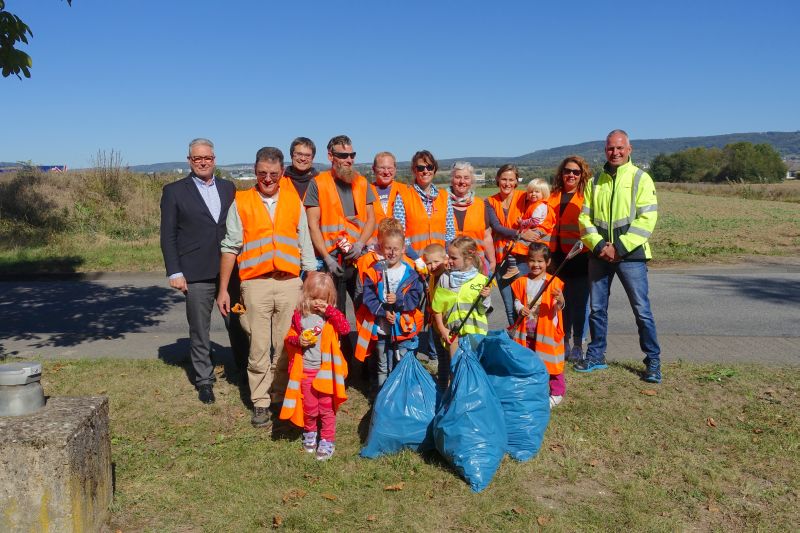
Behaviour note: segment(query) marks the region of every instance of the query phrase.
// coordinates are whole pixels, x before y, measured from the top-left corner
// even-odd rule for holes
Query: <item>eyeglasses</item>
[[[273,180],[279,180],[282,175],[282,173],[276,172],[259,172],[255,175],[260,179],[265,179],[269,178]]]
[[[214,161],[215,157],[216,156],[189,156],[188,159],[195,163],[205,162],[209,163]]]
[[[427,164],[429,165],[415,165],[415,167],[416,171],[421,172],[428,170],[426,171],[434,171],[435,167],[431,164]]]
[[[344,160],[349,158],[354,159],[356,158],[356,152],[343,152],[331,151],[331,153],[335,158]]]
[[[292,157],[299,159],[308,159],[313,157],[313,154],[309,153],[293,152]]]
[[[565,168],[563,170],[563,175],[574,175],[579,177],[582,173],[581,169],[577,169]]]

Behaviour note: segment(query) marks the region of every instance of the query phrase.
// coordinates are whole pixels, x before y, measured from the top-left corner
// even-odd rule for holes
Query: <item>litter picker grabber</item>
[[[583,250],[584,246],[580,240],[575,243],[557,269],[536,293],[528,307],[530,311],[533,311],[538,301],[567,262]],[[520,314],[513,325],[508,328],[508,331],[512,331],[517,328],[524,317]]]

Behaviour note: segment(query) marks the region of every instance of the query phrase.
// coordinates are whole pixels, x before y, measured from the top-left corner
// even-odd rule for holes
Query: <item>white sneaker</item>
[[[562,402],[563,396],[558,395],[554,396],[552,394],[549,398],[550,406],[551,409],[557,406]]]

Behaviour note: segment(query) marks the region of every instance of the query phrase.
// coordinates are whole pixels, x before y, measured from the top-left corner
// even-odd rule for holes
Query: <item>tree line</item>
[[[770,144],[753,144],[749,142],[738,142],[727,145],[723,148],[692,148],[670,154],[658,154],[651,163],[649,172],[655,181],[674,182],[723,182],[728,181],[765,183],[782,181],[786,177],[787,168],[777,151]]]

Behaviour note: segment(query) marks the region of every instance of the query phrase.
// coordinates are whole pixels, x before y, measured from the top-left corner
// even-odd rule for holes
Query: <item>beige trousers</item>
[[[297,277],[281,280],[261,278],[241,281],[241,293],[245,308],[243,326],[250,338],[250,347],[247,371],[252,403],[257,407],[269,407],[272,402],[282,402],[288,382],[288,355],[284,346],[284,339],[291,325],[291,318],[300,296],[301,280]]]

